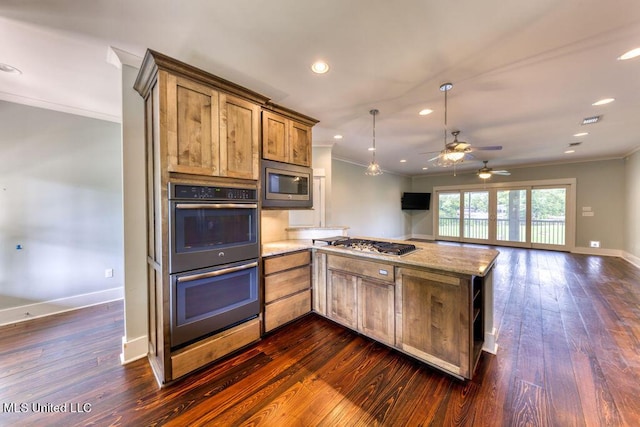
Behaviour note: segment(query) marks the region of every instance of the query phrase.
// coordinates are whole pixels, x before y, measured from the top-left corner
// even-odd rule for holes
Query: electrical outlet
[[[106,269],[104,274],[105,278],[112,278],[113,276],[113,269],[109,268],[110,269]]]
[[[590,247],[593,248],[599,248],[600,246],[600,241],[590,241]]]

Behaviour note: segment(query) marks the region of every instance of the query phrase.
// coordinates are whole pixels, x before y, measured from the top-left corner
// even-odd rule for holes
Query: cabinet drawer
[[[287,298],[281,299],[265,306],[265,333],[273,329],[299,317],[307,313],[311,310],[311,294],[310,290],[298,293]]]
[[[310,264],[310,251],[304,249],[304,251],[283,255],[268,257],[264,259],[264,275],[267,275],[301,266]]]
[[[310,277],[310,265],[304,266],[265,277],[265,303],[267,303],[298,292],[310,288],[311,284]]]
[[[386,282],[392,283],[395,281],[394,272],[394,267],[391,265],[358,259],[351,258],[332,255],[328,255],[327,262],[328,269],[338,270],[352,273],[358,276],[363,276]]]
[[[251,343],[260,339],[260,323],[259,319],[253,319],[180,350],[171,354],[172,379],[178,378]]]

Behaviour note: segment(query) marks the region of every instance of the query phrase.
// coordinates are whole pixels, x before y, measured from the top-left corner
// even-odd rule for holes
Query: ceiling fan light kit
[[[484,180],[491,178],[492,175],[500,175],[507,176],[511,173],[505,170],[492,170],[494,169],[488,167],[487,165],[488,161],[484,160],[486,161],[483,161],[483,167],[478,170],[477,173],[478,177]]]
[[[383,173],[380,167],[376,162],[375,157],[376,150],[375,135],[375,117],[380,112],[376,109],[373,109],[368,112],[373,116],[373,135],[372,156],[372,160],[365,172],[366,175],[375,176],[380,175]]]

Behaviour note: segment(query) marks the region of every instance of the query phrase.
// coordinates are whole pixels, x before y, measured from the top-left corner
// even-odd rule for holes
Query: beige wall
[[[351,227],[347,233],[351,236],[362,236],[396,238],[403,238],[410,237],[411,231],[411,215],[401,209],[401,196],[403,192],[410,191],[411,178],[387,173],[379,176],[368,176],[364,174],[366,167],[334,159],[332,163],[332,211],[331,220],[334,225]]]
[[[46,303],[45,314],[70,308],[69,304],[83,303],[91,295],[112,295],[111,289],[119,289],[122,295],[123,278],[122,233],[121,129],[120,124],[6,102],[0,100],[0,157],[2,164],[0,168],[0,309],[11,309],[28,305]],[[17,310],[22,317],[27,310],[33,315],[38,315],[35,307]],[[105,269],[113,269],[113,278],[105,278]],[[79,294],[88,297],[78,299]]]
[[[601,248],[620,250],[624,249],[626,199],[625,186],[625,161],[621,159],[613,160],[520,168],[509,168],[511,176],[493,176],[490,182],[529,181],[568,178],[576,178],[576,247],[588,247],[590,239],[601,241]],[[462,173],[455,177],[451,174],[434,176],[414,177],[412,184],[413,191],[432,192],[433,187],[442,186],[478,184],[479,180],[475,174]],[[412,231],[413,235],[433,235],[432,214],[434,206],[428,213],[413,214]],[[585,217],[581,215],[582,207],[591,207],[594,217]]]
[[[640,149],[633,154],[629,156],[625,159],[625,184],[626,182],[625,195],[626,208],[625,211],[625,234],[624,249],[627,253],[636,258],[634,262],[640,266],[640,170]]]

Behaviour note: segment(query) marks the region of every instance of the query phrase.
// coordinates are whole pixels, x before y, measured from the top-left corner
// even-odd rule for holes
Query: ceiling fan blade
[[[490,173],[497,175],[501,175],[506,176],[511,175],[510,172],[509,172],[505,170],[495,170],[497,171],[493,171]]]
[[[429,162],[434,161],[440,157],[440,154],[428,160]]]
[[[475,147],[471,147],[470,150],[475,151],[483,151],[498,150],[502,150],[502,146],[496,145],[498,146],[491,146]]]

